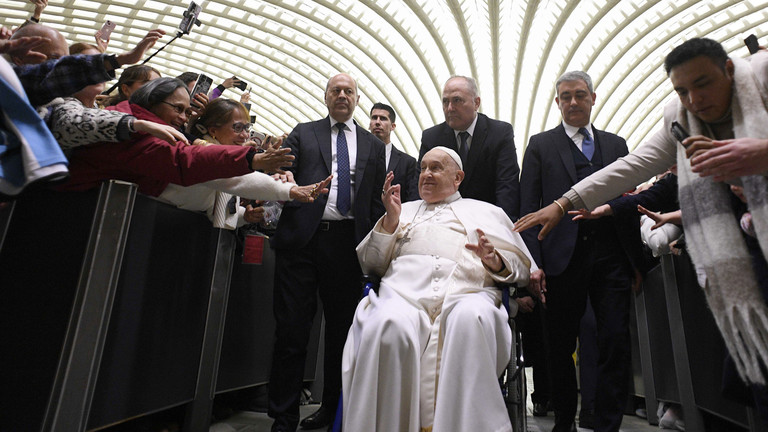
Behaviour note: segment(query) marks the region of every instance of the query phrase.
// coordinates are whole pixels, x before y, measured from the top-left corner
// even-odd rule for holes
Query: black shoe
[[[534,403],[533,408],[533,416],[538,417],[546,417],[548,412],[548,404],[544,403]]]
[[[582,410],[579,414],[579,427],[586,429],[594,429],[594,412],[590,410]]]
[[[314,413],[304,419],[300,423],[301,429],[318,429],[323,428],[333,423],[334,418],[334,414],[322,404],[321,407]]]

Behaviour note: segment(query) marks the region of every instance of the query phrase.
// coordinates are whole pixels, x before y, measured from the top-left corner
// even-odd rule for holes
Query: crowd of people
[[[530,138],[519,167],[512,124],[482,115],[478,85],[472,77],[450,76],[441,92],[445,121],[423,131],[418,159],[399,150],[393,141],[397,113],[383,101],[372,105],[368,129],[353,120],[360,96],[356,80],[344,72],[328,78],[323,96],[328,116],[301,124],[281,137],[252,133],[247,91],[239,101],[225,97],[226,89],[246,84],[234,76],[209,92],[191,94],[200,75],[192,70],[173,79],[148,65],[135,65],[166,32],[154,28],[131,50],[115,55],[97,32],[94,44],[66,40],[58,31],[39,22],[47,0],[33,0],[35,14],[17,30],[0,30],[0,160],[0,193],[11,199],[37,183],[63,191],[87,191],[112,178],[136,183],[140,192],[177,207],[206,214],[215,227],[232,230],[258,223],[273,230],[271,245],[275,252],[274,310],[276,329],[268,402],[273,432],[323,428],[333,423],[339,398],[343,398],[343,430],[414,431],[512,431],[497,380],[509,361],[512,339],[507,316],[517,313],[525,336],[526,363],[534,368],[534,416],[554,411],[554,432],[575,431],[581,389],[580,427],[618,432],[629,393],[630,340],[629,333],[630,298],[653,263],[643,254],[644,242],[656,255],[681,250],[681,234],[728,350],[730,373],[749,389],[753,405],[768,424],[767,360],[768,356],[768,226],[766,177],[768,162],[768,53],[762,51],[746,59],[729,58],[720,43],[700,37],[686,41],[667,55],[664,67],[679,98],[665,107],[663,128],[631,154],[623,137],[597,128],[590,120],[597,95],[587,72],[567,71],[553,85],[563,122]],[[299,412],[303,373],[319,293],[325,320],[323,394],[321,408],[302,421]],[[381,278],[380,288],[360,302],[360,282],[364,272]],[[518,286],[509,312],[502,307],[500,285]],[[675,121],[692,135],[679,142],[670,130]],[[583,365],[579,388],[573,355],[578,343]],[[635,189],[639,183],[672,169],[651,187]],[[114,92],[103,96],[104,84],[118,77]]]

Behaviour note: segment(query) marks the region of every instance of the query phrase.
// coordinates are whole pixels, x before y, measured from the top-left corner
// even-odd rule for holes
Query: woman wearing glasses
[[[304,202],[312,202],[318,194],[327,192],[326,187],[330,179],[309,186],[300,186],[275,179],[258,171],[282,173],[281,167],[290,166],[294,158],[286,148],[276,148],[266,157],[257,157],[256,148],[240,146],[191,146],[181,142],[173,144],[143,133],[134,133],[130,139],[119,143],[103,143],[75,148],[70,157],[70,180],[60,188],[66,190],[84,190],[96,187],[104,180],[117,179],[137,183],[140,192],[185,209],[205,211],[212,216],[216,190],[250,199],[287,200],[295,199]],[[141,119],[182,128],[190,112],[189,91],[183,82],[174,78],[160,78],[149,82],[133,93],[129,99],[109,108]]]

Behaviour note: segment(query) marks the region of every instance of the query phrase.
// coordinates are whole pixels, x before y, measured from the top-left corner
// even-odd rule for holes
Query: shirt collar
[[[347,129],[351,131],[355,131],[355,124],[353,118],[349,118],[346,122],[342,122],[347,126]],[[333,130],[335,128],[334,127],[338,121],[329,116],[330,125]]]
[[[576,135],[580,135],[579,131],[579,127],[572,126],[568,124],[563,121],[562,124],[568,136],[573,139]],[[591,123],[585,126],[594,140],[595,133],[594,135],[594,130]]]
[[[472,122],[466,130],[469,134],[469,135],[473,137],[474,135],[474,131],[478,117],[478,116],[477,112],[474,119]],[[458,137],[458,134],[463,131],[461,130],[454,130],[454,133],[455,137]]]

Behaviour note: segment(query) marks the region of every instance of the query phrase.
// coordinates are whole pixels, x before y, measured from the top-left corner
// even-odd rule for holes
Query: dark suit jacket
[[[481,200],[501,207],[513,221],[518,219],[520,192],[519,178],[520,170],[517,160],[512,126],[508,123],[488,118],[486,115],[479,113],[468,157],[468,162],[464,168],[465,178],[458,189],[463,197]],[[419,163],[426,152],[437,146],[444,146],[457,151],[457,145],[454,131],[444,122],[422,132]]]
[[[532,136],[526,149],[520,182],[521,192],[520,215],[534,212],[558,199],[578,181],[575,165],[571,148],[573,143],[561,123],[558,127]],[[522,235],[534,259],[547,275],[556,276],[563,272],[569,264],[575,248],[578,232],[578,223],[572,221],[572,216],[566,214],[557,226],[540,243],[537,238],[540,226],[524,231]],[[639,226],[639,214],[622,217],[603,218],[603,223],[614,223],[622,246],[633,267],[644,271]],[[604,166],[629,153],[624,139],[611,133],[595,130],[595,140],[599,145]]]
[[[354,202],[353,207],[357,242],[361,241],[373,227],[375,223],[384,213],[384,207],[381,200],[381,190],[383,186],[385,173],[385,152],[384,143],[356,123],[357,143],[356,169],[354,180]],[[331,174],[332,164],[330,120],[327,116],[324,120],[298,124],[284,142],[296,158],[291,169],[298,185],[306,185],[321,181]],[[286,202],[282,212],[272,244],[273,248],[300,248],[306,245],[315,233],[321,221],[328,196],[323,193],[312,203]]]
[[[401,185],[401,202],[413,201],[420,199],[418,191],[418,181],[420,170],[415,158],[397,149],[393,144],[391,152],[389,164],[386,171],[393,171],[394,174],[393,185],[397,184]]]

